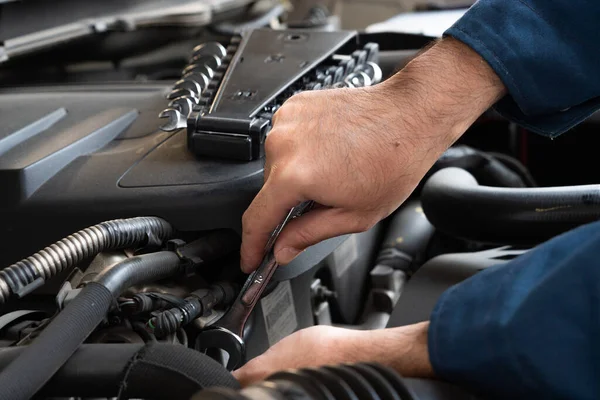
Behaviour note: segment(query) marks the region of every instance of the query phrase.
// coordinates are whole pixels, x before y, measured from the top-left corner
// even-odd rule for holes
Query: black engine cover
[[[333,81],[323,73],[325,67],[343,70],[339,63],[350,73],[365,65],[367,56],[375,57],[376,53],[364,50],[335,59],[334,53],[346,45],[345,51],[354,52],[358,45],[355,32],[305,32],[259,30],[242,38],[224,63],[216,89],[204,92],[194,108],[194,118],[188,119],[188,129],[163,132],[158,128],[165,122],[157,117],[167,105],[173,83],[125,83],[0,89],[0,189],[0,265],[7,265],[75,231],[104,220],[145,215],[163,217],[181,231],[199,231],[227,228],[241,231],[241,216],[263,184],[263,161],[260,150],[244,162],[212,153],[212,147],[222,136],[235,139],[245,135],[236,129],[257,119],[269,125],[273,110],[295,92],[317,88],[317,79]],[[339,240],[319,246],[321,255],[304,255],[317,262],[332,251]],[[190,132],[204,139],[200,151],[190,151]],[[242,87],[251,89],[254,95],[241,101],[235,95]],[[254,147],[263,145],[265,130],[260,138],[248,137]],[[209,120],[212,131],[202,131]],[[257,41],[263,44],[263,50],[253,45]],[[257,66],[266,64],[262,71]]]
[[[0,178],[0,229],[3,247],[8,245],[6,239],[16,237],[35,239],[28,250],[36,249],[80,228],[106,219],[143,215],[162,216],[181,230],[202,230],[227,227],[239,229],[242,214],[262,185],[263,160],[241,162],[197,158],[186,149],[186,132],[165,133],[158,129],[161,123],[157,116],[165,104],[168,87],[154,84],[122,84],[122,85],[39,88],[0,91]],[[17,253],[12,240],[11,249],[3,249],[1,258],[6,262],[6,253]]]

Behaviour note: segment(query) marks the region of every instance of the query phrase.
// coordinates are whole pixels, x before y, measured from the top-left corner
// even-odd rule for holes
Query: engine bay
[[[75,25],[46,26],[34,41],[33,32],[0,30],[3,42],[0,60],[0,237],[0,375],[24,365],[40,398],[191,399],[203,399],[201,389],[220,384],[232,386],[233,377],[214,378],[209,371],[226,364],[231,355],[216,349],[204,350],[199,334],[224,316],[248,280],[238,267],[242,215],[263,184],[264,144],[274,114],[287,98],[303,91],[343,87],[355,90],[380,83],[404,65],[434,38],[410,34],[358,32],[327,28],[327,16],[314,11],[308,18],[273,29],[268,23],[284,13],[274,4],[252,13],[255,1],[189,1],[171,9],[158,2],[124,13],[111,9],[100,17],[77,14]],[[411,198],[392,215],[366,232],[331,239],[309,248],[288,265],[277,268],[243,330],[244,362],[256,357],[293,332],[314,325],[332,325],[362,330],[379,329],[426,320],[440,292],[485,268],[506,262],[545,240],[599,217],[595,169],[590,167],[598,140],[594,117],[569,134],[550,141],[508,122],[490,109],[435,165]],[[424,383],[405,379],[407,397],[416,399],[473,398],[466,388],[444,387],[424,388]],[[2,18],[26,12],[40,1],[2,4]],[[65,1],[64,9],[77,6]]]

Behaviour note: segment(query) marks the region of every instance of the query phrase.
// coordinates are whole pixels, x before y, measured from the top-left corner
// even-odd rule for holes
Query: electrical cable
[[[54,375],[105,317],[112,304],[122,291],[131,286],[169,277],[182,270],[182,260],[173,252],[158,252],[126,259],[99,274],[93,282],[87,284],[79,293],[20,355],[20,356],[4,369],[0,375],[0,400],[27,400],[34,396]]]
[[[138,218],[123,219],[108,221],[83,229],[0,271],[0,307],[13,295],[21,298],[43,285],[46,281],[62,272],[71,268],[83,260],[88,259],[104,251],[109,250],[144,246],[149,243],[160,244],[171,236],[173,232],[171,225],[163,219],[154,217],[136,217]]]

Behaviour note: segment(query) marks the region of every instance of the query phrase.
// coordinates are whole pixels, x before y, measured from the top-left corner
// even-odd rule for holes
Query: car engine
[[[215,348],[205,349],[199,334],[226,314],[248,279],[239,269],[241,217],[263,183],[264,145],[274,112],[290,97],[302,91],[343,87],[355,90],[381,82],[403,66],[434,38],[410,34],[345,31],[332,26],[327,8],[316,6],[300,20],[285,18],[289,9],[277,1],[220,0],[87,2],[59,1],[51,7],[46,2],[30,0],[0,4],[0,266],[0,372],[15,390],[0,385],[0,399],[46,398],[51,399],[283,399],[294,389],[300,398],[475,399],[468,390],[440,382],[405,379],[380,366],[367,364],[335,369],[280,373],[253,389],[238,392],[235,380],[223,367],[232,356]],[[595,116],[568,135],[551,141],[534,135],[489,111],[437,162],[410,199],[391,216],[368,231],[327,240],[308,249],[290,264],[277,269],[244,327],[245,361],[253,359],[296,330],[320,324],[367,330],[425,321],[442,291],[485,268],[502,263],[559,234],[600,217],[600,191],[589,163],[598,140]],[[342,394],[331,387],[348,388]]]

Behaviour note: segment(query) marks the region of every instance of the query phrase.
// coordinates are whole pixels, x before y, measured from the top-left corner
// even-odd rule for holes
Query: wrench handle
[[[265,290],[278,266],[273,250],[274,241],[290,219],[296,218],[312,208],[314,202],[310,201],[306,201],[290,210],[289,214],[276,230],[272,236],[267,247],[267,250],[259,267],[248,277],[237,298],[227,313],[215,324],[232,332],[242,338],[244,327],[248,318]]]
[[[244,305],[250,308],[254,308],[254,307],[270,281],[271,278],[278,266],[273,251],[270,251],[263,260],[258,268],[249,276],[245,290],[242,290],[241,300]]]
[[[259,268],[248,277],[238,297],[229,310],[216,324],[216,325],[226,329],[234,333],[240,337],[243,337],[243,332],[246,322],[257,303],[260,299],[262,294],[266,288],[278,266],[272,251],[270,251],[265,257]]]

